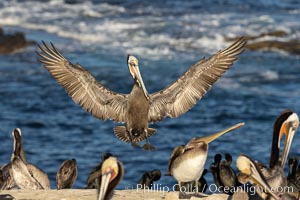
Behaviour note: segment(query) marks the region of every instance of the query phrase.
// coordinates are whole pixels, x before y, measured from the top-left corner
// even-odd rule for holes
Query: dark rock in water
[[[277,31],[276,31],[265,33],[261,33],[260,35],[256,36],[245,36],[243,37],[249,41],[250,40],[254,40],[268,36],[279,37],[283,37],[289,35],[286,32],[279,30]],[[233,42],[231,41],[235,41],[240,37],[234,37],[232,38],[224,38],[228,41]]]
[[[77,4],[82,3],[85,1],[81,0],[65,0],[64,2],[67,4]]]
[[[12,53],[29,45],[35,44],[35,42],[31,41],[27,41],[25,37],[24,33],[19,32],[12,34],[4,34],[4,32],[2,28],[0,28],[0,54],[7,54]]]
[[[264,41],[256,42],[248,44],[247,45],[246,47],[251,50],[268,49],[277,49],[282,50],[288,52],[292,54],[300,54],[300,41],[294,40],[288,41],[286,42],[273,40],[271,41]]]
[[[260,49],[269,50],[277,49],[280,50],[285,51],[292,54],[300,54],[300,41],[298,40],[281,41],[274,39],[273,40],[257,41],[256,40],[264,37],[269,36],[280,38],[282,38],[289,35],[286,32],[282,31],[275,31],[267,33],[263,33],[257,36],[245,36],[245,37],[248,41],[246,48],[247,48],[254,51],[255,50],[262,50]],[[233,41],[237,39],[239,37],[234,37],[236,38],[226,38],[227,41]]]

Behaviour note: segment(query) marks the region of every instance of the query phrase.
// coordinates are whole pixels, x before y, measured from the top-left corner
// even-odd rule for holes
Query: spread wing
[[[38,46],[42,52],[36,52],[42,58],[40,61],[50,73],[65,90],[72,99],[84,109],[89,112],[95,117],[103,120],[110,119],[119,122],[125,122],[125,111],[127,95],[113,92],[107,88],[96,81],[95,77],[91,75],[88,71],[78,64],[73,64],[60,54],[51,42],[51,47],[43,42],[44,47]]]
[[[156,93],[150,94],[150,108],[148,116],[148,122],[154,122],[159,121],[168,116],[169,117],[174,118],[179,116],[186,112],[194,106],[198,100],[200,100],[212,86],[222,75],[225,72],[232,66],[233,62],[237,59],[237,55],[243,52],[246,41],[244,38],[240,38],[235,42],[227,48],[223,50],[218,52],[209,58],[200,60],[189,68],[179,79],[162,90]]]

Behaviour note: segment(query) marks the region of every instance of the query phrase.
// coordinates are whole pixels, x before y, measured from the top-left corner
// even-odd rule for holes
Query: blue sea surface
[[[168,160],[173,148],[178,145],[185,144],[192,138],[211,134],[240,122],[246,122],[245,126],[220,138],[209,145],[209,151],[206,165],[208,169],[216,153],[231,153],[234,161],[240,153],[244,153],[261,162],[268,163],[271,145],[273,124],[276,118],[284,109],[289,108],[300,114],[300,67],[299,56],[276,50],[246,51],[240,55],[234,65],[189,112],[175,119],[168,118],[149,126],[157,129],[157,133],[149,139],[157,147],[156,151],[148,152],[119,141],[113,132],[113,126],[120,125],[111,121],[102,121],[92,117],[73,102],[37,59],[36,46],[30,46],[11,55],[0,55],[0,142],[0,164],[8,163],[13,149],[11,131],[16,127],[21,128],[24,147],[28,161],[37,165],[49,174],[52,188],[56,188],[55,179],[56,173],[63,160],[76,158],[79,172],[74,188],[84,188],[90,170],[100,162],[102,153],[107,152],[114,153],[125,165],[125,175],[117,189],[123,189],[130,185],[134,187],[143,173],[155,169],[161,170],[163,175],[167,172]],[[132,54],[139,59],[140,70],[149,93],[156,92],[174,81],[190,66],[203,57],[208,57],[230,44],[225,38],[247,35],[255,35],[275,31],[285,31],[288,35],[281,40],[300,39],[300,2],[291,0],[247,1],[228,0],[224,1],[182,1],[178,0],[154,1],[129,0],[125,1],[75,1],[52,0],[44,1],[5,0],[0,2],[0,25],[7,34],[20,31],[25,33],[28,40],[52,42],[64,56],[74,63],[78,62],[93,74],[99,82],[116,92],[130,93],[133,82],[126,64],[127,54]],[[296,133],[289,155],[300,156],[300,135]],[[157,184],[170,187],[177,182],[172,177],[163,176]],[[210,173],[206,175],[209,184],[214,183]],[[271,40],[271,35],[260,40]]]

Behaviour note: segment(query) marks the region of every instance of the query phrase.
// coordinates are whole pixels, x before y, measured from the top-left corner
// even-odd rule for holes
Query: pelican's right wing
[[[200,100],[218,79],[231,67],[233,63],[237,58],[238,55],[243,52],[246,41],[244,38],[240,38],[230,46],[223,50],[218,52],[209,58],[207,59],[203,59],[199,61],[193,65],[184,73],[176,81],[165,88],[157,92],[150,95],[150,106],[148,118],[148,122],[154,122],[162,120],[165,117],[169,117],[174,118],[179,116],[186,112],[194,106],[198,100]]]
[[[42,52],[36,52],[43,59],[39,60],[50,73],[65,90],[72,99],[84,109],[89,112],[95,117],[103,120],[110,119],[119,122],[125,122],[125,110],[127,98],[127,95],[113,92],[98,82],[96,80],[88,71],[78,64],[73,64],[60,54],[51,42],[51,47],[43,42],[44,47],[38,46]]]

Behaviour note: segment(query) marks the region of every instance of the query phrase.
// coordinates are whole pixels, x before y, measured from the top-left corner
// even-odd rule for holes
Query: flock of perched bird
[[[146,151],[156,149],[149,141],[149,137],[157,131],[148,127],[148,123],[160,121],[166,117],[175,118],[185,113],[195,105],[197,101],[201,99],[217,80],[231,67],[237,56],[243,52],[246,42],[245,38],[240,38],[228,47],[207,59],[203,58],[193,65],[177,80],[162,90],[152,94],[148,93],[142,79],[139,69],[138,60],[133,56],[129,55],[127,59],[128,67],[134,81],[133,88],[130,94],[122,94],[114,92],[98,82],[92,75],[79,64],[73,64],[60,53],[51,42],[51,47],[43,42],[43,47],[39,46],[41,52],[37,52],[46,68],[74,101],[95,117],[104,120],[108,119],[125,123],[125,126],[114,126],[114,133],[120,140],[130,143],[134,146],[140,146],[136,143],[147,140],[143,147]],[[249,187],[255,187],[256,195],[249,194],[250,199],[258,196],[264,199],[299,199],[300,183],[300,166],[298,169],[298,160],[294,157],[289,159],[289,175],[285,176],[284,169],[293,138],[299,123],[298,115],[290,110],[285,110],[276,120],[274,127],[271,153],[269,166],[254,161],[249,157],[242,154],[236,159],[236,165],[239,171],[238,176],[231,167],[232,159],[231,154],[225,154],[225,161],[220,153],[216,155],[210,169],[213,174],[215,184],[225,193],[232,195],[236,193],[235,189],[242,185]],[[169,159],[167,175],[173,176],[178,182],[179,197],[188,195],[181,189],[189,187],[197,194],[206,190],[208,184],[203,176],[207,171],[204,167],[207,159],[209,143],[229,132],[241,127],[245,123],[241,123],[209,136],[193,138],[185,145],[175,147]],[[37,167],[27,161],[22,147],[21,130],[17,128],[12,131],[14,146],[10,163],[0,166],[0,186],[1,190],[18,188],[43,189],[50,189],[50,184],[47,174]],[[87,188],[98,188],[98,200],[105,200],[111,198],[114,189],[121,180],[124,174],[124,168],[121,162],[112,154],[106,153],[102,157],[102,162],[92,170],[87,180]],[[77,177],[76,159],[64,161],[57,172],[56,181],[58,189],[71,188]],[[151,188],[154,181],[160,180],[161,174],[159,170],[153,170],[144,174],[138,183],[144,187]],[[285,137],[284,146],[280,156],[281,137]],[[286,187],[290,187],[289,192],[281,189]]]
[[[243,188],[248,194],[248,199],[258,199],[295,200],[300,199],[300,167],[298,159],[295,156],[288,159],[289,172],[287,176],[284,171],[292,141],[299,124],[299,120],[297,114],[288,109],[282,112],[274,123],[273,134],[269,166],[255,161],[246,155],[242,154],[236,159],[236,166],[239,171],[238,176],[231,167],[232,161],[232,157],[229,153],[224,154],[225,160],[222,160],[222,154],[215,154],[214,161],[210,166],[210,171],[213,175],[214,181],[220,192],[233,195],[237,192],[242,192],[237,188]],[[196,194],[205,193],[208,186],[207,182],[203,176],[209,171],[203,168],[207,160],[208,148],[208,144],[219,137],[244,125],[244,123],[240,123],[226,129],[206,137],[193,138],[185,145],[175,147],[170,157],[169,162],[167,175],[173,176],[178,182],[179,198],[188,198]],[[0,190],[19,189],[50,189],[50,182],[47,174],[37,166],[27,161],[22,144],[21,130],[16,128],[12,131],[13,141],[13,151],[10,163],[5,164],[0,167]],[[124,174],[124,168],[122,163],[113,155],[109,153],[104,153],[102,157],[102,162],[93,169],[91,171],[87,180],[87,189],[98,189],[98,199],[102,200],[111,198],[114,189],[121,180]],[[64,189],[71,188],[77,177],[77,165],[75,159],[63,161],[57,172],[56,179],[57,189]],[[161,177],[161,172],[158,170],[153,170],[143,174],[138,183],[143,188],[151,189],[154,181],[158,181]],[[283,148],[280,155],[281,140],[284,135],[285,138]],[[256,192],[255,194],[251,193],[245,188],[254,187]]]

